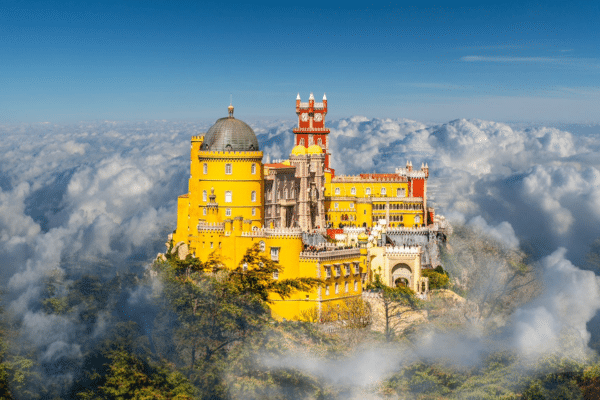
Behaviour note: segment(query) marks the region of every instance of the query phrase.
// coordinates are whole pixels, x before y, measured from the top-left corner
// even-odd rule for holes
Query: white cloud
[[[410,159],[417,169],[422,161],[430,166],[429,191],[433,205],[443,214],[464,221],[513,248],[523,244],[538,257],[548,256],[543,263],[548,276],[547,287],[556,288],[556,298],[546,293],[545,304],[533,304],[515,317],[515,339],[524,348],[537,348],[535,343],[562,343],[564,327],[571,328],[584,343],[588,337],[585,324],[597,310],[597,284],[590,274],[573,267],[584,260],[589,244],[600,236],[600,135],[576,135],[555,128],[539,127],[519,127],[490,121],[461,119],[442,124],[431,124],[405,119],[372,119],[359,116],[330,122],[332,163],[338,174],[353,174],[363,172],[390,172]],[[177,196],[186,191],[189,174],[189,137],[207,130],[207,126],[171,123],[141,123],[131,124],[108,122],[71,126],[51,125],[3,127],[0,150],[0,270],[11,291],[11,311],[23,317],[24,323],[33,332],[32,341],[48,347],[47,358],[53,361],[59,353],[77,354],[75,337],[52,332],[62,323],[30,308],[40,296],[41,281],[53,271],[77,274],[95,270],[96,261],[112,266],[111,273],[134,268],[127,259],[132,256],[149,260],[163,249],[166,234],[174,228]],[[285,158],[293,146],[292,122],[260,123],[254,125],[263,150],[274,158]],[[133,295],[133,301],[143,301],[146,291]],[[554,252],[560,246],[567,249],[571,261],[566,260],[564,251]],[[41,341],[44,330],[52,331],[50,337]],[[105,332],[104,322],[96,327],[97,332]],[[567,308],[579,310],[571,315],[564,312]]]

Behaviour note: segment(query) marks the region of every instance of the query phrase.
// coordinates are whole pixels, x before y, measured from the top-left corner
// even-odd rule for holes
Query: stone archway
[[[398,263],[392,267],[391,272],[391,280],[390,285],[391,287],[404,286],[412,288],[412,270],[408,264],[402,263]]]

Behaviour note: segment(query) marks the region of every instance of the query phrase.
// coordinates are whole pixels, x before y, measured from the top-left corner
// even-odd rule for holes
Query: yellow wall
[[[173,235],[173,241],[175,245],[179,242],[183,242],[188,243],[189,225],[188,226],[189,214],[189,196],[186,194],[178,197],[177,206],[177,226],[176,230]]]
[[[370,182],[364,181],[357,181],[355,182],[327,182],[325,186],[325,196],[328,197],[334,196],[347,197],[355,196],[360,198],[369,197],[366,193],[369,188],[371,192],[370,197],[396,197],[397,193],[397,189],[404,189],[405,196],[408,196],[408,182],[398,182],[374,181]],[[386,191],[386,195],[381,195],[381,190],[384,187]],[[356,194],[352,194],[352,189],[354,188]],[[339,189],[339,194],[336,194],[336,189]]]
[[[404,197],[408,201],[408,182],[369,181],[361,180],[362,181],[336,182],[327,181],[325,187],[325,208],[327,216],[327,221],[337,228],[339,224],[361,226],[365,225],[370,227],[380,219],[388,219],[388,224],[394,227],[398,226],[411,227],[422,224],[425,219],[424,209],[411,210],[393,207],[409,203],[396,197],[398,189],[403,189]],[[389,214],[385,209],[385,201],[390,203]],[[415,218],[419,214],[420,223],[415,223]],[[381,194],[382,187],[386,189],[386,195]],[[367,189],[370,189],[370,195],[367,194]],[[337,195],[335,189],[340,189]],[[383,205],[378,209],[377,204]],[[347,220],[342,218],[347,215]]]

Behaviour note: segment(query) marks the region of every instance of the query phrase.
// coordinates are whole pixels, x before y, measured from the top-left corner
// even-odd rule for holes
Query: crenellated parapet
[[[263,155],[263,151],[210,151],[200,150],[197,154],[200,161],[216,159],[223,160],[229,159],[234,160],[257,159],[262,159]]]
[[[302,238],[302,230],[299,228],[260,228],[249,231],[242,232],[241,236],[248,237],[278,238]]]
[[[384,256],[409,256],[420,255],[422,250],[420,246],[397,246],[393,247],[385,247],[384,252]]]
[[[359,257],[360,255],[360,248],[353,248],[347,249],[339,248],[341,249],[336,249],[321,251],[302,251],[300,254],[300,259],[311,259],[321,261],[330,261],[338,259],[343,259]]]
[[[198,224],[197,228],[198,232],[224,232],[225,228],[225,224],[221,222],[210,223],[208,222],[200,221]]]

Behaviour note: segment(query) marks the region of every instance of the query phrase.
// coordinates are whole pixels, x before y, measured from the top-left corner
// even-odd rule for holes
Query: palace
[[[388,286],[406,285],[422,297],[428,296],[428,279],[421,276],[421,269],[439,266],[438,251],[439,241],[444,240],[448,224],[427,205],[428,165],[414,171],[410,162],[393,173],[350,176],[336,176],[330,165],[329,130],[325,125],[327,98],[317,104],[311,92],[308,102],[302,102],[299,93],[296,99],[297,128],[293,129],[295,143],[288,160],[263,164],[263,155],[254,131],[247,124],[233,117],[234,109],[230,104],[227,117],[219,119],[205,134],[191,137],[191,163],[188,193],[178,197],[177,228],[170,237],[180,257],[191,255],[205,261],[213,253],[221,258],[227,266],[237,267],[248,248],[258,243],[261,251],[282,266],[282,271],[273,278],[282,279],[304,276],[322,278],[327,284],[310,292],[300,292],[287,299],[273,298],[272,313],[275,318],[296,319],[302,311],[336,304],[349,298],[362,296],[363,287],[378,274]]]

